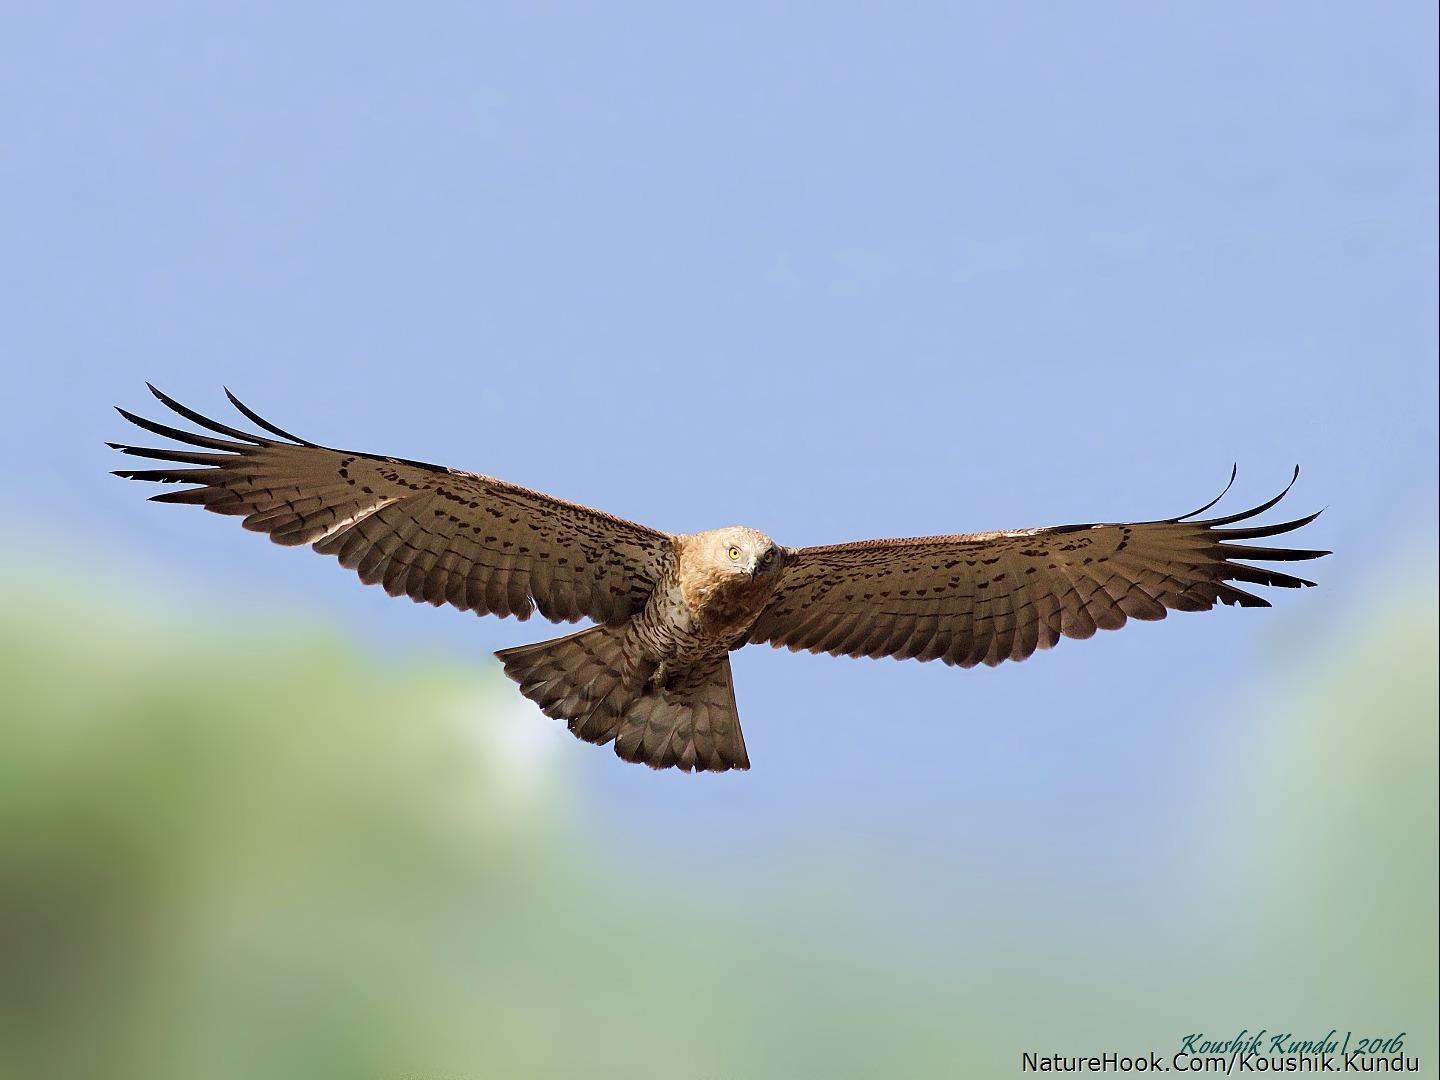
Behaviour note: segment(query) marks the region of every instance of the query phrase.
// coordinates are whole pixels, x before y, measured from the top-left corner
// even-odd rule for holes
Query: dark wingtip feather
[[[208,478],[214,476],[214,470],[207,468],[198,469],[168,469],[122,470],[113,471],[112,475],[132,480],[167,483],[206,483]]]
[[[1221,501],[1231,488],[1238,474],[1238,461],[1232,464],[1232,472],[1227,483],[1221,493],[1200,508],[1170,520],[1177,523],[1196,516],[1208,510]]]
[[[1257,506],[1245,511],[1234,514],[1197,523],[1212,528],[1226,525],[1260,515],[1278,504],[1289,492],[1293,487],[1299,475],[1299,469],[1297,465],[1289,482],[1282,491],[1272,498]]]
[[[238,451],[245,450],[255,443],[254,437],[250,435],[245,443],[226,442],[196,433],[172,427],[152,421],[117,406],[117,412],[129,422],[145,430],[180,442],[215,450]]]
[[[204,505],[213,499],[211,493],[213,489],[202,487],[163,492],[149,497],[149,501],[160,503],[171,503],[195,505]]]
[[[1262,561],[1303,561],[1316,559],[1333,553],[1327,550],[1306,549],[1272,548],[1222,542],[1221,551],[1226,559],[1252,559]]]
[[[1235,529],[1214,528],[1213,533],[1220,541],[1255,539],[1284,534],[1304,527],[1318,518],[1321,512],[1317,512],[1297,519],[1264,526],[1251,526]],[[1237,520],[1236,517],[1220,519],[1221,523]],[[1247,517],[1251,515],[1247,514],[1238,517]]]
[[[227,387],[223,387],[225,394],[234,407],[250,420],[266,430],[277,436],[308,447],[315,447],[315,444],[282,429],[260,416],[256,412],[246,405]]]
[[[147,382],[147,386],[155,397],[168,408],[192,422],[217,433],[240,439],[261,446],[267,441],[253,434],[218,422],[186,406],[162,392],[152,384]]]
[[[1226,565],[1225,580],[1238,581],[1274,587],[1290,588],[1313,587],[1315,582],[1273,570],[1233,562]]]
[[[1272,605],[1268,599],[1227,584],[1223,580],[1215,583],[1216,601],[1232,606],[1251,607],[1271,607]]]
[[[192,450],[139,447],[116,443],[106,444],[128,456],[134,456],[156,460],[215,466],[227,464],[236,458],[232,453],[203,453]]]

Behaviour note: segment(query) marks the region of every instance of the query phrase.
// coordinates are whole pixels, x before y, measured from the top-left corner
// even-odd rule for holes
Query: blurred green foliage
[[[948,865],[941,854],[847,846],[846,837],[817,837],[792,859],[688,871],[604,844],[558,758],[527,742],[524,725],[548,722],[512,706],[507,686],[490,667],[377,663],[326,629],[289,619],[247,624],[218,612],[158,611],[56,580],[6,581],[0,647],[6,713],[0,744],[0,1077],[214,1078],[367,1076],[396,1078],[922,1076],[1016,1073],[1020,1052],[1171,1049],[1182,1032],[1276,1025],[1408,1027],[1408,1049],[1434,1070],[1437,948],[1436,621],[1434,589],[1398,599],[1334,637],[1319,660],[1288,664],[1275,684],[1248,695],[1258,746],[1238,762],[1222,748],[1199,766],[1227,769],[1213,805],[1197,805],[1184,859],[1136,851],[1156,867],[1138,896],[1113,896],[1104,868],[1058,892],[1000,890],[1006,866]]]

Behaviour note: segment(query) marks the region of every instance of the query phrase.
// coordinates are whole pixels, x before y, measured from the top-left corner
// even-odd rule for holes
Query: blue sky
[[[480,470],[679,532],[744,521],[789,544],[1175,514],[1208,500],[1239,462],[1233,509],[1268,498],[1303,464],[1288,509],[1330,508],[1304,539],[1338,554],[1312,567],[1324,588],[1277,596],[1276,610],[1180,615],[989,671],[744,651],[734,667],[754,771],[745,778],[662,777],[576,744],[579,797],[626,830],[701,819],[740,842],[822,821],[845,833],[892,837],[896,820],[923,846],[939,823],[958,854],[1008,841],[993,819],[1054,820],[1058,848],[1077,856],[1160,833],[1185,815],[1190,788],[1174,764],[1244,745],[1244,713],[1230,706],[1278,664],[1294,670],[1404,568],[1434,563],[1436,498],[1436,18],[1433,5],[728,5],[432,5],[389,13],[346,5],[32,5],[5,15],[0,83],[6,141],[0,160],[0,361],[5,367],[7,480],[3,522],[11,543],[79,558],[90,575],[158,580],[195,603],[308,613],[343,623],[378,650],[473,657],[546,636],[550,628],[417,607],[360,587],[326,559],[273,547],[214,516],[146,505],[101,444],[127,433],[112,404],[154,412],[145,379],[204,411],[223,412],[222,383],[279,424],[314,440]]]

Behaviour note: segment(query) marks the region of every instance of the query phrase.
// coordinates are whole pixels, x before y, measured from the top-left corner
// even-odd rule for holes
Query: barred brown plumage
[[[1232,585],[1232,581],[1289,588],[1315,585],[1312,581],[1232,560],[1291,561],[1319,558],[1327,551],[1235,545],[1232,541],[1261,538],[1300,529],[1319,513],[1274,525],[1233,529],[1222,528],[1261,514],[1280,501],[1299,476],[1298,466],[1285,490],[1267,502],[1238,514],[1202,521],[1190,520],[1220,500],[1178,518],[1141,523],[1076,525],[976,534],[868,541],[790,551],[784,580],[747,640],[838,655],[931,659],[966,667],[1022,659],[1056,644],[1061,636],[1086,639],[1098,629],[1118,629],[1130,618],[1160,620],[1171,610],[1200,611],[1219,603],[1270,607],[1269,601]]]
[[[117,471],[128,479],[189,485],[151,498],[243,517],[242,525],[286,546],[308,544],[394,596],[526,620],[535,610],[551,621],[594,620],[596,628],[496,654],[524,694],[586,741],[613,744],[619,757],[660,767],[719,772],[750,765],[735,706],[728,653],[750,642],[850,656],[911,658],[967,667],[1023,659],[1065,637],[1085,638],[1135,619],[1162,620],[1169,610],[1196,611],[1223,604],[1269,607],[1269,601],[1232,583],[1297,589],[1315,582],[1238,561],[1283,562],[1316,559],[1330,552],[1239,543],[1285,534],[1308,525],[1318,513],[1272,525],[1229,528],[1272,509],[1294,485],[1254,509],[1197,521],[1230,490],[1188,515],[1148,522],[1081,525],[885,540],[789,550],[747,526],[677,536],[483,475],[412,460],[323,447],[283,431],[225,392],[238,411],[269,435],[252,434],[206,417],[150,387],[156,398],[180,416],[224,439],[166,426],[121,409],[121,415],[143,429],[197,450],[108,444],[122,453],[192,467]]]

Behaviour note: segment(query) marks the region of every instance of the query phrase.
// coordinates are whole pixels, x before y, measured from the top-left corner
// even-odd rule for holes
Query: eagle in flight
[[[166,468],[118,471],[119,477],[190,486],[152,496],[156,502],[192,504],[243,519],[242,525],[284,545],[309,545],[394,596],[486,614],[598,624],[577,633],[496,653],[506,673],[549,717],[565,720],[575,736],[652,767],[721,772],[750,766],[734,699],[729,652],[752,642],[857,657],[935,660],[962,667],[1022,660],[1066,637],[1083,639],[1135,619],[1161,620],[1169,610],[1203,611],[1219,603],[1263,608],[1269,601],[1231,583],[1293,588],[1314,582],[1247,563],[1313,560],[1330,552],[1247,544],[1300,529],[1319,514],[1263,526],[1251,522],[1290,491],[1242,513],[1194,521],[1220,499],[1179,517],[1137,523],[1087,524],[788,548],[743,525],[677,536],[480,474],[415,461],[318,446],[279,429],[225,391],[236,409],[268,435],[258,435],[208,419],[150,386],[160,403],[221,438],[167,426],[120,409],[127,421],[184,447],[152,448],[110,443],[122,453],[170,463]]]

